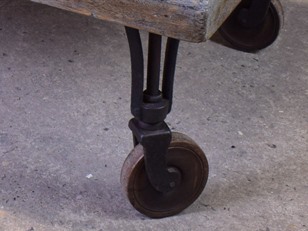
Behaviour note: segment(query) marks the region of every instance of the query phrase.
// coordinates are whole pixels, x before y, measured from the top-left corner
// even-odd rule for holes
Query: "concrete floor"
[[[293,231],[308,230],[308,29],[308,2],[304,0],[291,0],[284,3],[287,10],[285,25],[280,37],[273,46],[256,54],[243,53],[211,41],[201,44],[181,43],[178,63],[173,110],[167,121],[173,129],[187,134],[196,140],[206,153],[210,166],[209,181],[202,195],[193,205],[177,216],[158,220],[149,219],[134,210],[122,193],[119,178],[122,164],[132,147],[131,135],[126,123],[130,118],[130,64],[128,48],[123,27],[21,0],[0,2],[0,220],[0,231],[15,231],[154,230],[196,230]],[[94,177],[87,178],[90,173]]]

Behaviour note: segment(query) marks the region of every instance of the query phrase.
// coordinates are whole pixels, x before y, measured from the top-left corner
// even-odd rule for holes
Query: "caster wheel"
[[[172,140],[166,156],[168,166],[177,169],[181,175],[181,182],[171,191],[167,193],[162,193],[155,190],[152,186],[147,177],[144,162],[144,149],[139,143],[128,156],[123,165],[121,175],[121,183],[124,191],[134,208],[145,215],[152,218],[161,218],[174,215],[182,211],[194,202],[199,196],[203,190],[207,182],[209,169],[208,166],[208,162],[201,148],[191,139],[187,136],[180,133],[172,133]]]
[[[239,19],[239,15],[242,10],[249,7],[251,0],[243,0],[239,5],[224,23],[219,30],[219,31],[223,38],[229,42],[235,49],[246,52],[255,52],[262,49],[266,48],[274,42],[278,36],[283,23],[283,10],[281,5],[278,0],[272,0],[268,11],[263,22],[257,26],[251,27],[244,26]]]

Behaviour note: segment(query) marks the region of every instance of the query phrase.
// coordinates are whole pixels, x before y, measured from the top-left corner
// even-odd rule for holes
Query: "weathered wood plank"
[[[101,19],[116,22],[128,26],[175,38],[192,42],[201,42],[207,40],[218,28],[226,18],[233,10],[241,0],[32,0],[32,1],[45,4],[59,8],[94,17]]]

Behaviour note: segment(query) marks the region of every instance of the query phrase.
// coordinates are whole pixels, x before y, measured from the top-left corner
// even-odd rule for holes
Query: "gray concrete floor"
[[[129,230],[199,230],[291,231],[308,230],[308,70],[308,2],[303,0],[293,0],[285,2],[286,12],[285,26],[280,37],[273,46],[256,54],[242,53],[211,41],[201,44],[181,43],[175,89],[174,108],[167,120],[172,129],[186,133],[198,142],[208,157],[210,168],[209,181],[202,195],[193,205],[177,216],[158,220],[148,219],[134,210],[122,194],[119,179],[122,164],[132,147],[131,135],[126,123],[131,117],[129,109],[130,79],[130,65],[128,48],[123,27],[21,0],[14,0],[0,3],[0,195],[0,231]]]

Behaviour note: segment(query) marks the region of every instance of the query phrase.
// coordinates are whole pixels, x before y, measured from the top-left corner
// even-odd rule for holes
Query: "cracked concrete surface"
[[[210,167],[209,181],[202,195],[193,205],[177,216],[158,220],[148,219],[134,210],[122,194],[119,179],[122,164],[132,147],[131,135],[126,123],[131,117],[129,109],[130,68],[128,47],[123,28],[120,26],[22,0],[12,0],[0,6],[0,231],[135,230],[202,230],[303,231],[308,230],[308,77],[308,2],[301,0],[284,2],[287,10],[285,26],[278,40],[270,47],[255,54],[242,53],[212,41],[201,44],[181,43],[177,71],[173,111],[167,119],[172,129],[188,134],[202,147],[208,158]]]

